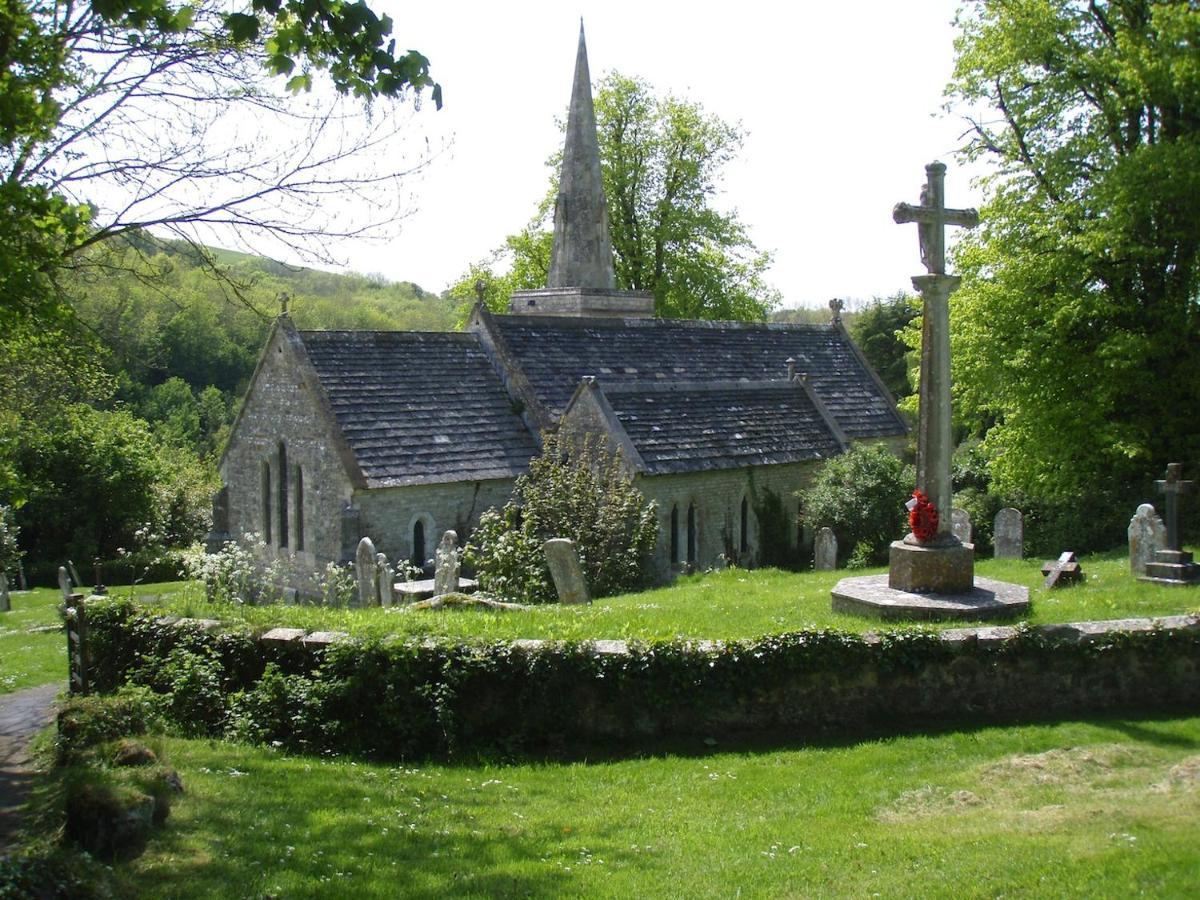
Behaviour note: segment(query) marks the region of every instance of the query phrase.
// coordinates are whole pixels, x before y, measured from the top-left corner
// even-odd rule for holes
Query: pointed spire
[[[603,185],[582,18],[558,194],[555,207],[553,247],[547,284],[549,288],[573,287],[615,289],[615,276]]]

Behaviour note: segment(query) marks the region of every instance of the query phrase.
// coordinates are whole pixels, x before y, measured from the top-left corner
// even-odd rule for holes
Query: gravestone
[[[1004,558],[1021,559],[1023,555],[1023,514],[1018,510],[1006,507],[1000,510],[997,514],[994,521],[994,558]]]
[[[1156,513],[1154,506],[1148,503],[1143,503],[1138,506],[1135,516],[1131,519],[1127,532],[1129,548],[1131,575],[1140,576],[1145,574],[1147,564],[1153,560],[1157,551],[1166,548],[1166,528],[1162,520]]]
[[[831,571],[837,568],[837,560],[838,544],[836,536],[831,528],[827,526],[818,530],[814,540],[814,570],[819,571]]]
[[[457,592],[459,588],[460,552],[457,547],[457,533],[453,530],[447,530],[444,534],[438,547],[435,552],[434,597]]]
[[[963,544],[972,544],[972,524],[969,512],[964,509],[955,507],[951,511],[951,530],[953,535]]]
[[[1083,573],[1075,554],[1070,551],[1064,551],[1057,560],[1045,563],[1040,571],[1046,576],[1042,588],[1051,589],[1078,583],[1083,580]]]
[[[358,605],[364,607],[377,605],[378,598],[376,570],[376,549],[370,537],[362,537],[358,543],[355,557]]]
[[[7,612],[11,610],[11,602],[7,574],[0,570],[0,612]]]
[[[576,605],[590,603],[590,596],[574,542],[568,539],[554,538],[546,541],[543,545],[543,550],[560,602],[564,604]]]
[[[380,605],[384,607],[391,607],[394,603],[394,571],[385,554],[379,552],[376,556],[376,574],[378,585],[378,596]]]
[[[73,594],[70,576],[66,567],[60,566],[58,572],[58,581],[64,602],[69,601]]]
[[[28,587],[23,567],[23,563],[18,559],[17,568],[18,589],[22,592],[28,591]]]
[[[1191,553],[1182,550],[1182,538],[1179,521],[1179,502],[1182,497],[1196,491],[1195,482],[1182,479],[1182,463],[1172,463],[1168,465],[1165,479],[1156,482],[1156,486],[1165,496],[1166,547],[1157,551],[1151,561],[1147,563],[1145,575],[1140,579],[1160,584],[1177,585],[1188,585],[1200,582],[1200,567],[1195,564]]]
[[[72,582],[76,586],[82,586],[83,583],[72,560],[68,560],[67,563],[68,572]]]

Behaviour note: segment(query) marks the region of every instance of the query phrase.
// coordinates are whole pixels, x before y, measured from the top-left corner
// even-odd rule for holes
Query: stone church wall
[[[268,557],[284,557],[296,572],[313,572],[341,556],[341,509],[351,499],[352,485],[339,457],[331,448],[330,427],[309,387],[300,376],[297,361],[282,329],[276,329],[261,363],[254,389],[249,392],[221,465],[222,482],[228,486],[229,533],[236,540],[253,533],[268,537]],[[284,448],[287,470],[287,545],[280,546],[280,444]],[[269,504],[263,502],[264,466],[269,467]],[[263,520],[268,504],[271,517],[269,529]],[[300,469],[302,484],[297,485],[296,470]]]
[[[386,554],[392,560],[415,560],[414,535],[417,522],[421,522],[425,545],[421,562],[432,557],[437,544],[446,529],[456,530],[462,546],[483,512],[492,507],[502,507],[511,496],[514,479],[497,479],[477,482],[457,482],[376,489],[357,493],[355,500],[361,511],[361,529],[363,535],[370,536],[378,551]]]

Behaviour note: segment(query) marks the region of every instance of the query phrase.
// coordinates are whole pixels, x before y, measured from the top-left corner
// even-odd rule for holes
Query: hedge
[[[799,740],[923,728],[948,723],[1007,721],[1128,710],[1195,709],[1200,697],[1200,616],[1059,625],[899,631],[861,635],[827,630],[795,632],[731,642],[506,642],[306,637],[299,630],[279,629],[264,636],[243,627],[219,628],[219,622],[155,618],[128,600],[105,599],[87,603],[92,684],[99,691],[114,691],[127,684],[149,686],[175,724],[192,734],[222,734],[312,753],[346,753],[384,760],[478,752],[571,752],[601,741],[632,749],[663,738],[769,733]]]

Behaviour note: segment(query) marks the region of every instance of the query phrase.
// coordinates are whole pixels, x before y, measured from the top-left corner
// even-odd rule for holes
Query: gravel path
[[[20,691],[0,695],[0,855],[6,853],[20,822],[19,808],[25,801],[36,772],[30,767],[29,744],[32,737],[52,722],[54,715],[53,701],[64,685],[52,683]]]

